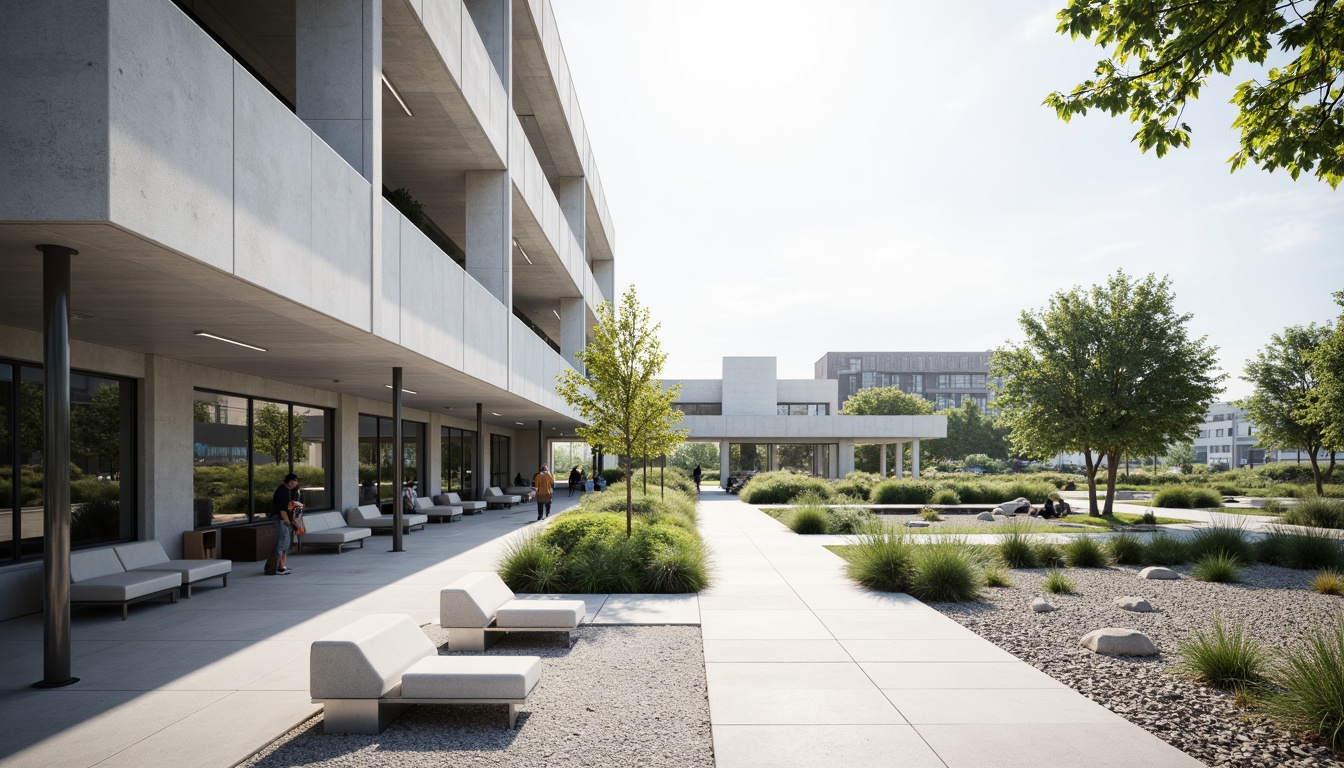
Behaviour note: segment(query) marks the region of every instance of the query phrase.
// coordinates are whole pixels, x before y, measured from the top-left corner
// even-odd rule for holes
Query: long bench
[[[313,642],[310,654],[310,694],[313,702],[323,705],[325,733],[379,734],[412,704],[506,704],[510,729],[516,727],[518,708],[525,704],[541,678],[541,659],[535,656],[501,656],[491,657],[439,656],[432,642],[408,615],[372,614]]]
[[[71,605],[120,605],[123,622],[128,618],[128,604],[166,596],[176,604],[182,583],[182,575],[175,571],[127,571],[114,551],[108,548],[70,553],[71,594]]]
[[[364,539],[372,535],[372,530],[367,527],[352,527],[347,525],[344,517],[337,510],[317,513],[304,513],[303,518],[305,533],[298,536],[298,550],[301,554],[305,545],[334,545],[338,554],[344,551],[345,545],[357,543],[363,549]]]
[[[347,510],[346,515],[347,524],[351,527],[361,527],[373,530],[385,530],[391,532],[395,526],[395,517],[391,515],[383,515],[375,505],[362,505]],[[423,529],[429,519],[423,514],[402,514],[402,526],[404,531],[408,533],[417,526]]]
[[[484,512],[488,506],[486,502],[473,500],[465,501],[461,499],[459,494],[451,492],[434,497],[434,502],[439,505],[444,506],[453,506],[460,507],[465,514],[475,515]]]
[[[436,504],[427,497],[418,497],[415,501],[416,513],[424,515],[431,520],[442,522],[452,522],[461,520],[463,513],[462,506],[444,505]]]
[[[232,561],[220,559],[170,559],[158,541],[150,540],[114,547],[113,551],[127,572],[175,572],[181,575],[181,585],[184,589],[186,598],[191,599],[193,585],[198,583],[216,578],[222,578],[222,586],[227,587],[228,577],[232,568]]]
[[[576,629],[586,614],[586,606],[582,600],[519,600],[495,572],[476,572],[461,577],[443,588],[440,594],[440,624],[449,634],[448,646],[451,650],[483,651],[502,634],[510,632],[564,632],[569,643],[571,632]]]
[[[504,493],[499,487],[488,487],[483,498],[489,508],[509,508],[522,502],[523,497],[520,495]]]

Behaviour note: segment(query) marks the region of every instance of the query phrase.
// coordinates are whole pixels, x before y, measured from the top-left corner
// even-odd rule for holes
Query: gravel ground
[[[986,602],[974,604],[934,604],[935,608],[989,640],[1211,766],[1257,768],[1344,767],[1344,758],[1306,738],[1293,735],[1234,702],[1231,694],[1194,683],[1173,670],[1179,641],[1220,615],[1225,622],[1241,622],[1273,649],[1291,641],[1315,624],[1335,620],[1341,613],[1341,598],[1318,595],[1306,587],[1314,573],[1260,565],[1243,570],[1241,584],[1214,584],[1190,580],[1187,568],[1174,568],[1183,574],[1181,581],[1150,581],[1137,578],[1137,568],[1069,569],[1065,572],[1078,588],[1077,595],[1050,595],[1040,588],[1046,572],[1040,569],[1012,571],[1013,587],[986,590]],[[1109,657],[1091,653],[1078,644],[1086,632],[1105,627],[1133,628],[1148,634],[1162,653],[1157,658]],[[1112,599],[1123,596],[1147,597],[1156,612],[1135,613],[1112,607]],[[1058,609],[1049,613],[1034,614],[1028,605],[1040,595]]]
[[[543,676],[528,704],[520,709],[517,730],[507,730],[504,706],[414,706],[380,735],[324,735],[320,715],[300,725],[241,765],[246,766],[454,766],[604,766],[676,766],[712,768],[714,764],[700,629],[692,626],[586,626],[575,632],[572,649],[558,635],[507,635],[487,652],[492,655],[536,655],[542,657]],[[431,639],[442,647],[447,633],[426,627]]]

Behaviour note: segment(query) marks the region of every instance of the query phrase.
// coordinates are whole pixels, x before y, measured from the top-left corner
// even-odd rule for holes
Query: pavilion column
[[[888,476],[887,465],[887,443],[882,443],[879,447],[879,474],[881,478],[885,478]]]
[[[70,364],[69,331],[71,256],[79,252],[64,246],[44,244],[37,247],[43,254],[44,390],[43,418],[44,576],[44,678],[33,687],[56,688],[79,682],[71,673],[70,569],[71,519],[70,496]]]
[[[729,465],[729,441],[720,441],[720,485],[723,489],[727,487],[730,472]]]
[[[855,467],[855,443],[851,440],[843,440],[838,443],[838,476],[843,477],[854,471]]]
[[[894,476],[901,479],[904,475],[904,467],[905,445],[905,441],[897,441],[895,445]]]
[[[912,477],[916,479],[920,478],[920,440],[917,439],[912,441],[912,452],[911,457]]]

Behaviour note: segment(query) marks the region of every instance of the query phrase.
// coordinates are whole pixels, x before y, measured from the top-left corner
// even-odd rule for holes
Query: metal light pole
[[[393,367],[393,440],[394,492],[393,515],[394,519],[392,552],[403,552],[403,514],[402,507],[404,459],[402,411],[403,394],[402,389],[403,371],[402,367]]]

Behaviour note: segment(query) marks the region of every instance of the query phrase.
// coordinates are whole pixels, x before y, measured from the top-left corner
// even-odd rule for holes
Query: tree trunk
[[[1108,515],[1113,514],[1113,506],[1119,459],[1119,453],[1107,455],[1107,484],[1105,502],[1103,511],[1103,515]]]
[[[1335,452],[1331,449],[1330,454],[1329,463],[1323,475],[1323,479],[1324,483],[1331,483],[1333,478],[1333,474],[1336,464]]]
[[[633,505],[632,492],[633,485],[632,476],[633,463],[630,455],[634,452],[630,451],[624,459],[626,466],[626,500],[627,522],[627,540],[632,536],[632,507]]]
[[[1317,455],[1317,449],[1313,446],[1309,451],[1309,457],[1316,493],[1320,497],[1323,493],[1323,483]]]
[[[1094,516],[1099,516],[1096,492],[1096,479],[1097,465],[1090,450],[1084,450],[1083,454],[1085,461],[1085,472],[1088,484],[1089,502],[1089,515]]]

